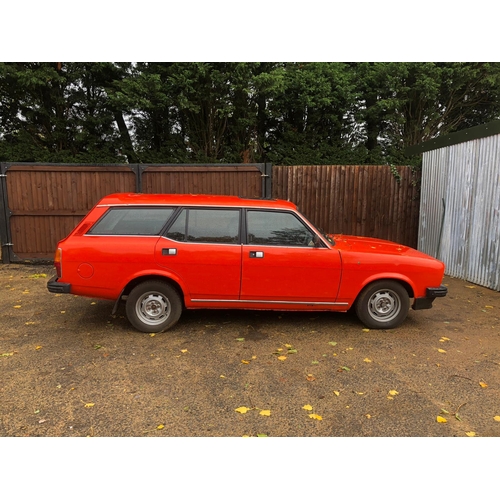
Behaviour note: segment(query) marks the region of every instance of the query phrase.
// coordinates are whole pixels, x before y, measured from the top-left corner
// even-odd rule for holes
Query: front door
[[[246,216],[247,239],[242,252],[242,276],[240,300],[244,301],[278,303],[311,303],[332,305],[336,298],[341,276],[341,264],[339,252],[331,247],[315,245],[315,232],[292,212],[264,210],[248,210]]]

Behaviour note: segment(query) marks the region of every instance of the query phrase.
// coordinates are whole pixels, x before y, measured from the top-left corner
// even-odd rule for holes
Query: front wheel
[[[369,285],[362,291],[355,304],[355,310],[358,317],[368,328],[379,329],[390,329],[399,326],[407,316],[410,305],[410,301],[408,293],[402,285],[394,281],[386,280],[382,280]]]
[[[182,304],[178,292],[170,285],[160,281],[147,281],[138,285],[132,290],[127,299],[126,306],[126,314],[131,324],[140,331],[147,333],[158,333],[166,330],[175,325],[180,317],[182,310]]]

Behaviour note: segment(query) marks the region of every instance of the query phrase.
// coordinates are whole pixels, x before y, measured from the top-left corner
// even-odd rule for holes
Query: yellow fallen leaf
[[[390,390],[389,393],[389,395],[394,396],[399,394],[399,392],[395,390]]]
[[[157,334],[153,333],[150,333],[149,336],[151,337],[153,337]]]
[[[479,385],[483,388],[485,388],[489,386],[485,383],[481,381],[480,383],[479,381]]]
[[[285,356],[278,356],[277,360],[278,358],[278,360],[283,361],[287,359],[287,357]]]
[[[500,416],[494,416],[494,420],[498,422],[500,422]]]
[[[449,341],[450,339],[446,337],[442,336],[444,337],[440,337],[442,338],[438,340],[441,342]]]
[[[235,411],[240,413],[243,414],[247,413],[250,409],[250,408],[243,406],[235,409]]]
[[[356,392],[356,394],[361,395],[365,394],[362,392]]]
[[[320,415],[314,414],[308,414],[309,418],[315,419],[318,420],[322,420],[322,417]]]
[[[306,380],[311,381],[315,381],[316,379],[313,374],[308,374],[307,373]]]
[[[367,419],[371,419],[371,415],[369,414],[367,414],[365,415]]]
[[[369,332],[370,330],[366,328],[362,329],[363,332]]]
[[[340,392],[338,391],[333,391],[336,396],[340,396]]]
[[[251,362],[247,360],[241,360],[241,363],[245,364],[249,364]]]
[[[162,424],[161,424],[157,426],[157,429],[160,430],[164,428],[165,426]]]
[[[14,352],[9,352],[7,353],[2,353],[1,356],[6,357],[13,356],[14,354]]]
[[[387,396],[387,399],[391,400],[395,399],[391,396]]]
[[[447,421],[447,419],[443,417],[439,416],[437,416],[436,419],[437,422],[440,423],[446,423]]]
[[[184,353],[188,352],[188,350],[186,349],[181,349],[181,352]]]
[[[277,351],[280,352],[284,350],[282,348],[278,348]]]
[[[257,356],[254,355],[254,357],[253,355],[251,359],[253,360],[257,359]]]
[[[491,309],[494,307],[490,305],[486,305],[485,308],[489,308]]]
[[[89,408],[94,406],[96,404],[94,403],[85,403],[84,407]]]
[[[18,309],[22,307],[21,305],[17,305],[13,306],[14,308]]]
[[[221,374],[220,377],[221,378],[227,378],[225,376]]]
[[[90,306],[91,305],[96,305],[96,302],[91,302]]]
[[[63,310],[59,312],[62,314],[66,314],[64,313],[67,311]]]
[[[261,410],[259,413],[260,415],[265,416],[270,416],[271,413],[270,410]]]
[[[363,361],[367,363],[371,363],[373,361],[371,359],[367,358],[366,357]]]
[[[473,285],[469,286],[464,286],[467,288],[472,289],[477,288]]]
[[[476,435],[476,433],[472,431],[468,431],[470,432],[465,432],[465,434],[469,437],[475,437]]]
[[[308,405],[305,405],[301,408],[308,411],[310,411],[314,408],[312,406],[307,404]]]
[[[29,321],[24,324],[26,325],[32,325],[36,323],[33,321]]]
[[[291,348],[294,347],[290,344],[284,344],[286,348]]]
[[[42,348],[42,346],[39,345],[34,348],[37,350],[43,349]]]
[[[446,351],[442,349],[438,349],[438,352],[442,353],[446,353]]]

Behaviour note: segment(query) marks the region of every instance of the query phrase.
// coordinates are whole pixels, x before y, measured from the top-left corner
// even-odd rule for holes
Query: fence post
[[[265,182],[265,198],[270,199],[272,198],[272,163],[265,163],[265,175],[266,173]]]
[[[10,264],[11,260],[11,249],[12,245],[10,236],[9,219],[10,221],[7,194],[6,172],[8,167],[6,163],[0,163],[0,234],[1,254],[2,262],[5,264]]]

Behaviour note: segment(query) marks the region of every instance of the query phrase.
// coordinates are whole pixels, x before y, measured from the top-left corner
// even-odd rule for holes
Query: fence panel
[[[418,175],[410,167],[370,166],[273,166],[272,197],[286,199],[295,203],[304,215],[326,232],[376,237],[390,240],[416,248],[418,236],[419,202]]]
[[[146,193],[178,193],[234,195],[250,198],[266,197],[263,186],[263,167],[261,163],[253,165],[223,165],[219,166],[209,165],[194,165],[190,166],[172,165],[141,165],[141,192]]]
[[[129,166],[51,165],[35,165],[11,164],[6,170],[6,183],[8,214],[8,229],[9,245],[3,249],[3,261],[25,259],[52,259],[58,241],[66,236],[102,196],[115,192],[135,192],[136,174]]]

